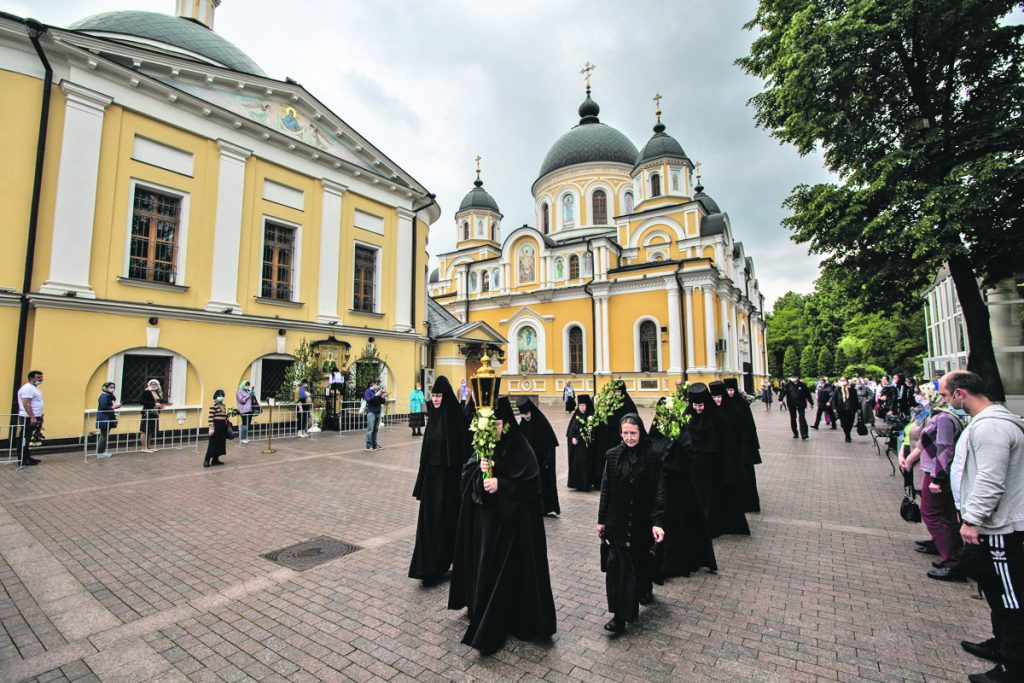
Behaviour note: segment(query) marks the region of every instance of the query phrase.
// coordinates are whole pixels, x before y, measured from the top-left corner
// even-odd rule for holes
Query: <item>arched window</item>
[[[485,270],[481,272],[481,292],[488,292],[490,289],[490,275],[489,271]]]
[[[532,374],[539,372],[538,351],[538,338],[536,330],[528,325],[521,328],[517,335],[517,340],[518,370],[519,374]]]
[[[548,203],[544,202],[541,207],[542,217],[542,232],[546,235],[550,233],[550,216]]]
[[[569,351],[569,372],[572,374],[580,374],[584,373],[583,336],[582,330],[577,326],[573,326],[569,331],[568,337]]]
[[[607,196],[604,190],[598,189],[593,192],[592,199],[592,211],[593,217],[592,224],[597,225],[604,225],[608,223],[607,204]]]
[[[641,323],[639,334],[640,356],[641,365],[640,372],[654,372],[658,371],[657,327],[655,323],[649,319]]]
[[[661,195],[660,175],[656,173],[651,175],[650,181],[651,189],[650,193],[651,197],[657,197]]]
[[[569,279],[578,279],[580,275],[580,263],[578,255],[571,255],[569,259]]]
[[[470,227],[468,221],[463,221],[463,240],[470,240]]]
[[[634,199],[632,191],[625,193],[624,198],[624,206],[626,214],[632,214],[634,209]]]

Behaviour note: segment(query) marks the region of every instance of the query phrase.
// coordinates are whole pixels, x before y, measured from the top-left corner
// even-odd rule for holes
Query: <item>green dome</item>
[[[478,209],[491,211],[501,214],[496,202],[490,194],[482,188],[482,181],[478,178],[474,183],[475,187],[465,196],[460,205],[458,212],[467,210]]]
[[[141,11],[114,11],[95,15],[72,24],[69,29],[81,31],[117,34],[142,38],[175,47],[201,56],[233,70],[255,75],[266,76],[260,67],[238,48],[207,27],[190,19],[153,12]]]
[[[615,162],[633,165],[636,161],[638,153],[634,144],[621,132],[599,121],[598,116],[600,109],[597,103],[591,99],[588,87],[586,98],[579,108],[580,123],[561,136],[552,146],[543,161],[538,178],[542,177],[555,170],[577,164],[591,162]]]
[[[637,166],[655,159],[669,157],[690,161],[676,139],[664,132],[665,126],[659,121],[654,128],[655,133],[642,150],[635,162]]]

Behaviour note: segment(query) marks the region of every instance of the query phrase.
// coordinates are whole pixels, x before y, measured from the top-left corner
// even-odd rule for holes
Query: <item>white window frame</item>
[[[129,182],[129,190],[122,274],[125,279],[129,279],[129,270],[132,234],[132,223],[134,212],[134,197],[138,187],[178,197],[180,201],[179,220],[179,233],[177,241],[177,252],[175,258],[175,276],[173,284],[177,286],[185,286],[185,278],[190,198],[190,193],[178,189],[165,186],[145,180],[132,177]],[[157,285],[162,283],[153,283]]]
[[[257,290],[256,298],[265,299],[262,294],[262,272],[267,222],[271,222],[294,230],[294,246],[292,276],[292,292],[289,301],[294,302],[301,302],[300,289],[302,265],[302,225],[275,216],[263,214],[261,218],[260,241],[258,256]]]
[[[172,408],[183,407],[185,403],[187,385],[188,359],[172,351],[161,348],[138,347],[124,350],[109,358],[107,366],[107,382],[115,382],[120,390],[119,394],[123,400],[126,394],[123,379],[124,355],[171,357],[172,391],[171,395],[166,397]],[[138,405],[140,404],[122,400],[124,405]],[[143,386],[137,390],[138,395],[144,390]],[[133,390],[129,396],[135,396],[137,391]]]
[[[588,212],[590,226],[610,226],[614,225],[614,218],[616,214],[614,203],[615,193],[608,185],[598,182],[587,188],[586,197]],[[593,194],[597,190],[601,190],[605,192],[606,206],[606,214],[607,222],[602,224],[595,223],[594,216]]]
[[[382,313],[381,300],[381,274],[383,255],[383,248],[379,245],[359,240],[353,240],[354,247],[358,246],[374,250],[376,253],[374,277],[374,307],[372,313]],[[354,306],[354,287],[355,257],[355,249],[353,247],[351,261],[351,271],[353,278],[349,283],[350,287],[349,292],[350,309],[358,313],[367,311],[355,311]]]
[[[634,371],[640,373],[642,365],[641,361],[640,342],[640,328],[643,322],[650,321],[654,323],[656,330],[656,340],[657,372],[663,372],[661,334],[661,325],[657,318],[653,316],[647,315],[636,319],[633,330]]]
[[[581,322],[573,320],[569,322],[564,326],[562,334],[563,348],[563,373],[570,374],[571,359],[569,334],[572,327],[577,327],[581,330],[582,336],[583,366],[582,374],[588,373],[589,361],[587,338],[587,328]]]

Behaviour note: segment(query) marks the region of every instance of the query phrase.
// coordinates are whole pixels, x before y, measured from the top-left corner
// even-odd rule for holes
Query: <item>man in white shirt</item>
[[[40,460],[30,457],[29,446],[33,432],[43,421],[43,399],[42,394],[38,387],[43,381],[43,372],[35,370],[28,373],[28,382],[21,387],[17,393],[19,412],[19,434],[17,438],[19,462],[20,467],[38,465]]]

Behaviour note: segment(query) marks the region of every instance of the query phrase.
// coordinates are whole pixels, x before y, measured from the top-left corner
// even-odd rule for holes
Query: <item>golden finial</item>
[[[660,106],[660,102],[663,98],[659,93],[654,96],[653,100],[656,104],[656,116],[660,122],[660,117],[662,113]]]
[[[585,76],[586,88],[588,95],[591,89],[590,82],[590,76],[592,72],[596,69],[596,65],[594,65],[587,61],[583,69],[581,69],[580,73]]]
[[[701,162],[697,161],[694,166],[694,169],[696,173],[697,186],[701,186],[701,179],[702,175],[701,170]]]
[[[482,157],[478,155],[478,156],[475,157],[476,165],[476,172],[477,176],[479,176],[481,172],[480,162],[482,158]]]

